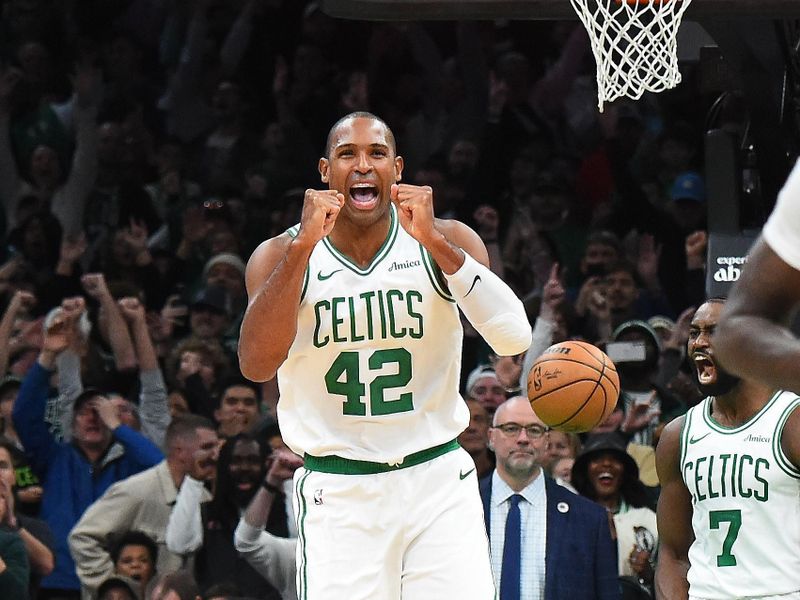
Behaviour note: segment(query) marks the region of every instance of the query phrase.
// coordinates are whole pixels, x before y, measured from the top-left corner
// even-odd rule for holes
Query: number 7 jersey
[[[317,456],[335,455],[349,459],[398,464],[408,455],[452,440],[468,425],[469,413],[458,391],[463,333],[457,308],[428,252],[400,226],[392,204],[389,234],[369,265],[360,268],[336,249],[326,237],[316,245],[310,257],[300,302],[296,337],[278,373],[280,396],[277,412],[283,439],[295,453]],[[296,236],[296,226],[287,232]]]
[[[713,599],[771,598],[780,595],[800,592],[800,472],[785,456],[780,443],[782,431],[789,416],[800,404],[800,397],[790,392],[778,392],[749,421],[735,428],[722,427],[711,416],[712,398],[707,398],[687,412],[681,435],[681,471],[693,504],[692,523],[695,539],[690,548],[688,577],[690,598]]]

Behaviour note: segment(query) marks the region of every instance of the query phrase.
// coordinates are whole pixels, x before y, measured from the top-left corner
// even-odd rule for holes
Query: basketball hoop
[[[682,80],[678,69],[676,37],[682,17],[691,0],[570,0],[588,33],[597,66],[598,108],[602,112],[604,103],[623,97],[639,99],[645,91],[658,92],[673,88]]]

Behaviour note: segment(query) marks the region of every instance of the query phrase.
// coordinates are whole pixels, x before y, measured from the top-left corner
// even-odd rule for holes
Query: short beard
[[[704,396],[722,396],[728,393],[738,386],[742,379],[735,376],[721,368],[715,365],[716,371],[716,379],[714,383],[710,384],[700,384],[697,372],[694,370],[694,379],[699,389]]]
[[[530,460],[506,460],[504,465],[507,473],[515,479],[523,480],[538,472],[540,468],[539,463],[534,455],[530,455]]]

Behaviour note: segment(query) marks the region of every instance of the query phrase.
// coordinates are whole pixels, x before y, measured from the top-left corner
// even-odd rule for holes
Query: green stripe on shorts
[[[401,463],[395,465],[366,461],[348,459],[337,456],[329,456],[317,457],[306,454],[304,458],[304,467],[309,470],[331,474],[352,475],[365,475],[389,472],[411,467],[427,462],[437,457],[460,448],[458,440],[452,440],[443,444],[408,455]]]

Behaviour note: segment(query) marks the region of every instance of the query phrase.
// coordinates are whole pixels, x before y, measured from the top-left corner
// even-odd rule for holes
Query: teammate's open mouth
[[[377,205],[378,199],[378,189],[374,184],[368,183],[356,183],[350,187],[349,196],[356,208],[365,210],[373,208]]]
[[[715,366],[712,360],[707,356],[699,354],[694,354],[693,359],[697,373],[698,381],[703,384],[711,382],[715,376]]]

